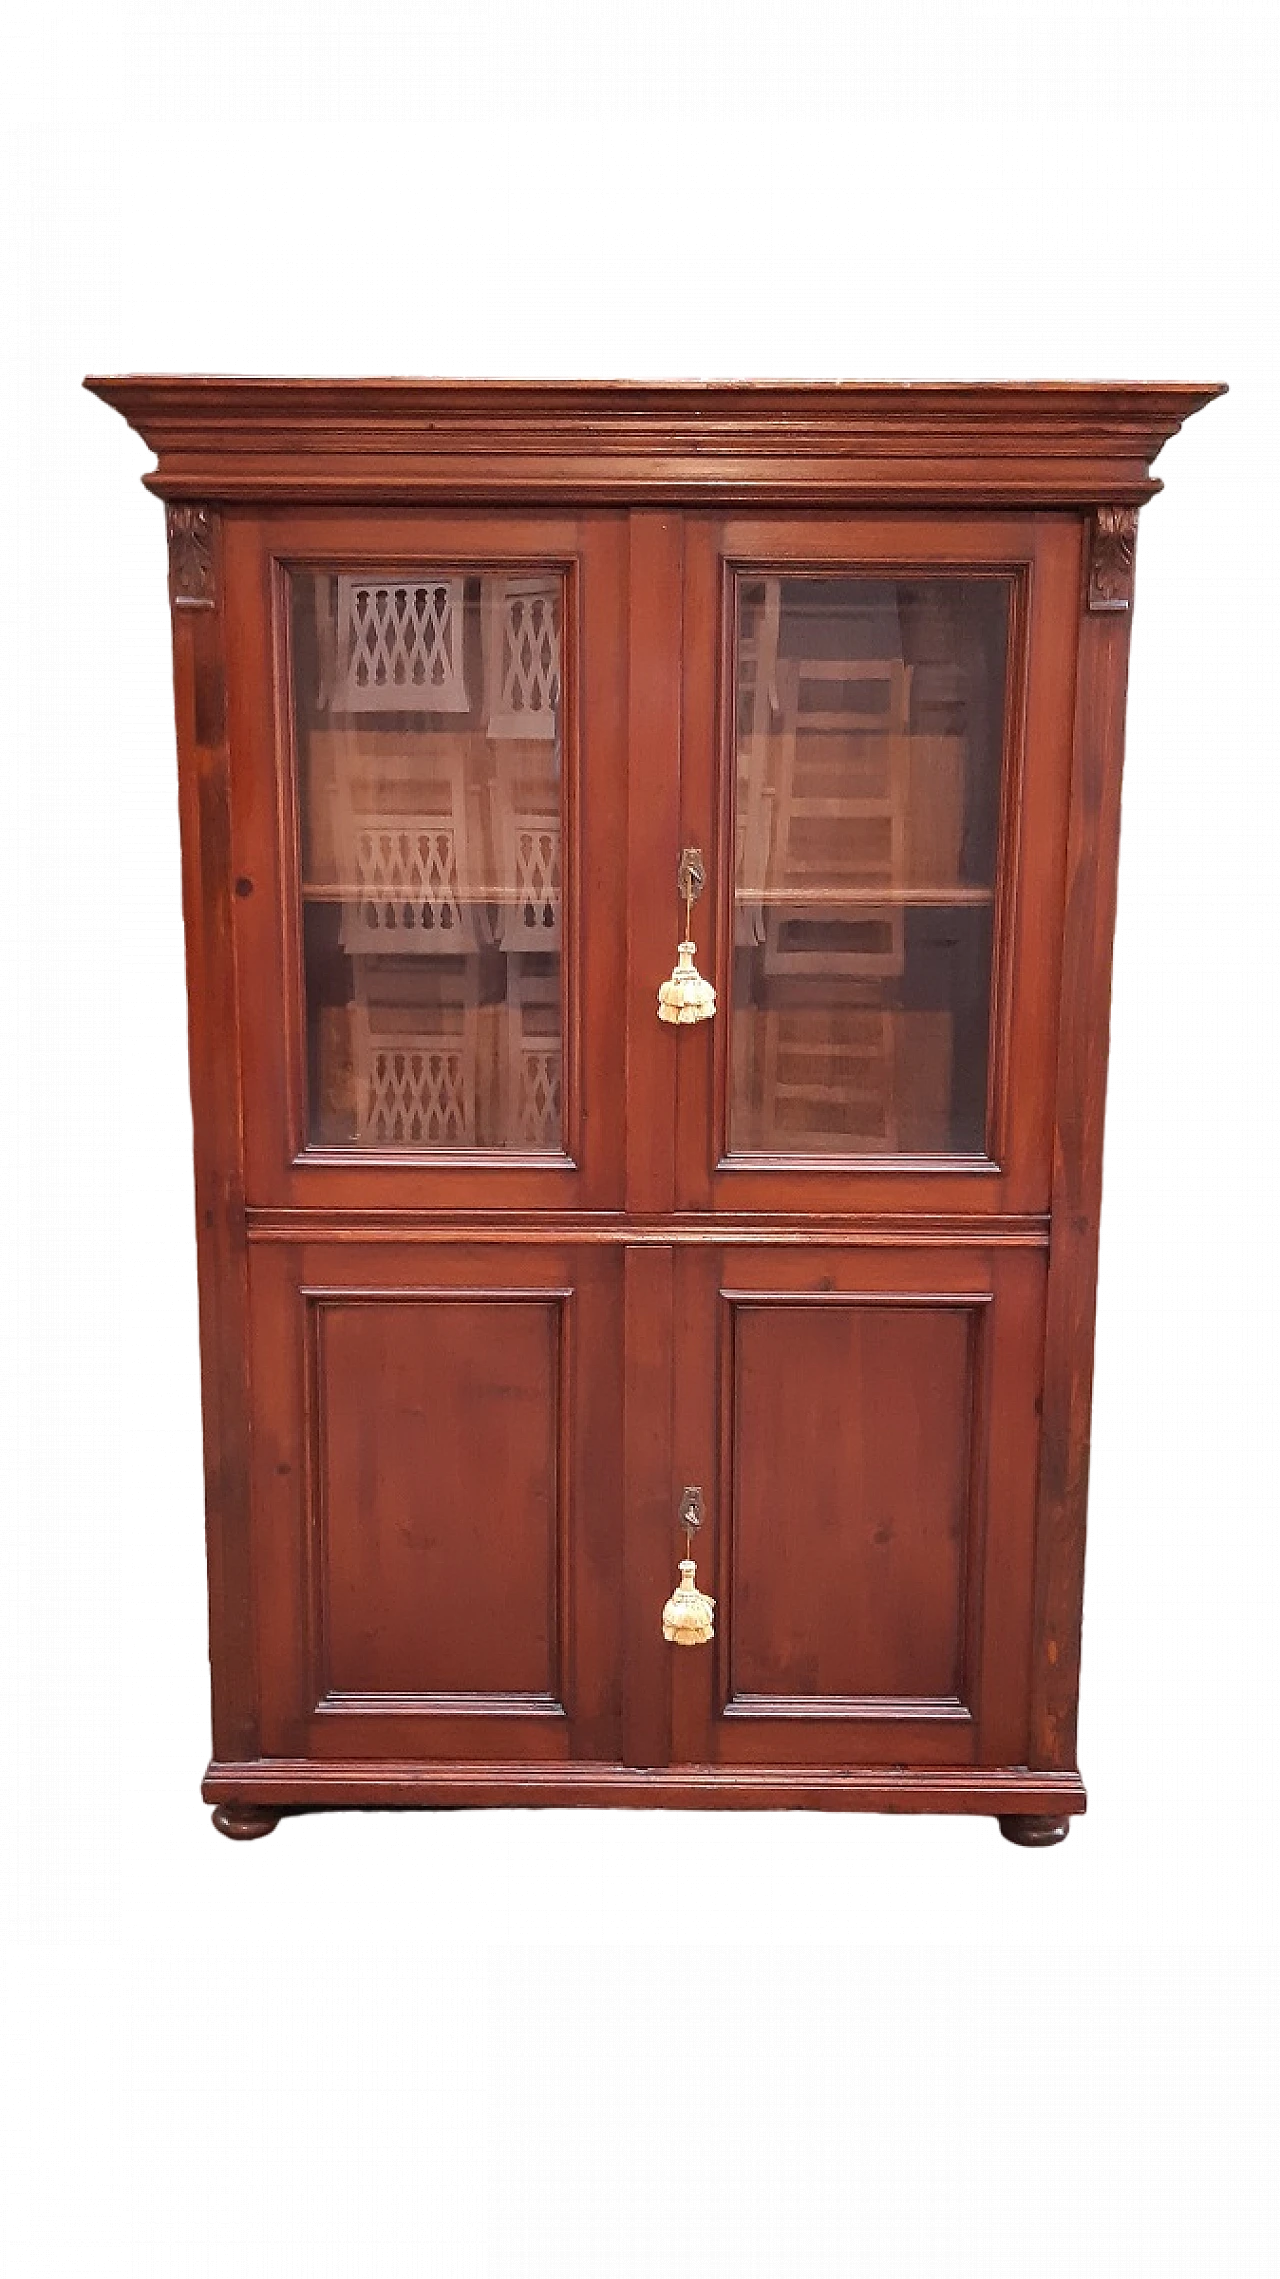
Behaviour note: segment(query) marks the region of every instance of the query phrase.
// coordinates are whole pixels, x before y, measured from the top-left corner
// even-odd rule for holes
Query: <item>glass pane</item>
[[[741,578],[736,609],[736,890],[729,1141],[732,1151],[857,1156],[984,1151],[994,897],[1010,580],[954,577],[904,581],[820,574]]]
[[[413,574],[296,573],[292,581],[293,698],[299,775],[310,1137],[318,1145],[394,1150],[562,1148],[562,836],[561,577],[557,572],[471,574],[432,569]]]

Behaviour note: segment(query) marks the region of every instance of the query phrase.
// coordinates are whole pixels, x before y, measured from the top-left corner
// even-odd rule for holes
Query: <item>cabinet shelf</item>
[[[992,888],[978,885],[945,885],[941,886],[873,887],[816,887],[812,889],[755,889],[740,885],[737,890],[737,901],[759,907],[800,910],[853,908],[990,906],[994,898]]]
[[[990,905],[994,898],[992,888],[973,885],[834,888],[825,887],[806,890],[737,888],[737,900],[756,906],[798,909],[858,907],[961,907]],[[304,882],[301,891],[304,902],[339,905],[367,898],[369,890],[365,885]],[[517,905],[529,898],[503,886],[481,884],[466,900],[474,904]]]
[[[413,890],[405,893],[379,888],[372,889],[366,884],[303,883],[301,893],[304,902],[336,906],[382,899],[413,901],[418,898]],[[480,884],[471,893],[459,897],[459,901],[468,907],[495,905],[516,908],[531,901],[530,895],[511,888]]]

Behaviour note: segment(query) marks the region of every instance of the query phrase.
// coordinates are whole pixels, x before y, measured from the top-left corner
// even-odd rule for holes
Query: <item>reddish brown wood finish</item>
[[[699,1541],[702,1577],[720,1601],[716,1649],[684,1733],[686,1763],[1024,1764],[1034,1549],[1027,1521],[1035,1497],[1044,1265],[1042,1250],[931,1245],[926,1251],[754,1245],[723,1251],[682,1251],[677,1362],[677,1469],[707,1487],[712,1520]]]
[[[1070,1818],[1064,1815],[1058,1816],[1048,1813],[1015,1813],[999,1815],[1000,1831],[1007,1841],[1025,1848],[1040,1849],[1051,1847],[1065,1840],[1070,1830]]]
[[[256,1677],[252,1645],[253,1595],[251,1572],[246,1288],[247,1254],[237,1037],[238,1003],[233,934],[229,754],[227,729],[225,596],[219,518],[209,517],[207,565],[197,602],[170,578],[189,1020],[189,1056],[194,1145],[214,1754],[252,1757],[259,1747]]]
[[[676,1353],[674,1303],[675,1250],[669,1245],[628,1245],[624,1248],[624,1502],[622,1516],[624,1557],[623,1660],[623,1765],[634,1768],[661,1767],[669,1754],[669,1664],[660,1629],[661,1608],[676,1580],[673,1552],[679,1540],[675,1525],[677,1493],[671,1457],[671,1412]]]
[[[340,1706],[430,1695],[563,1712],[561,1645],[569,1544],[556,1434],[566,1398],[567,1292],[467,1294],[450,1292],[398,1297],[340,1295],[312,1300],[312,1361],[315,1401],[322,1704]]]
[[[611,1764],[541,1765],[523,1758],[502,1763],[401,1762],[375,1757],[345,1761],[277,1758],[230,1765],[213,1761],[202,1786],[208,1802],[251,1796],[265,1806],[510,1806],[760,1810],[859,1810],[890,1814],[937,1812],[995,1816],[1004,1814],[1067,1815],[1084,1811],[1085,1793],[1078,1775],[1011,1768],[912,1768],[895,1762],[863,1767],[795,1768],[759,1764],[748,1769],[715,1766],[638,1769]]]
[[[596,1804],[989,1812],[1014,1843],[1052,1845],[1084,1805],[1075,1741],[1106,1028],[1136,507],[1156,489],[1151,457],[1214,389],[1173,387],[638,387],[128,379],[89,382],[153,443],[169,514],[199,1243],[215,1752],[204,1786],[223,1834],[264,1835],[284,1810],[315,1805]],[[988,1158],[820,1162],[728,1156],[726,1097],[734,798],[727,639],[736,567],[1008,571],[1016,588],[1000,839]],[[383,1157],[305,1144],[296,786],[283,595],[290,566],[556,566],[564,577],[566,1151],[560,1158]],[[689,843],[709,856],[694,934],[722,1001],[711,1029],[663,1030],[654,1003],[677,942],[676,862]],[[676,1579],[681,1488],[705,1489],[698,1576],[719,1601],[711,1648],[665,1646],[660,1607]]]
[[[1046,1333],[1046,1387],[1037,1536],[1037,1588],[1030,1765],[1069,1767],[1075,1760],[1102,1159],[1130,617],[1110,608],[1082,621],[1073,756],[1051,1212],[1051,1260]]]
[[[288,1755],[619,1760],[621,1747],[620,1618],[622,1609],[620,1263],[617,1251],[527,1246],[516,1240],[478,1254],[458,1244],[256,1246],[252,1266],[252,1361],[255,1391],[254,1544],[264,1743],[268,1754]]]
[[[633,1217],[670,1213],[675,1205],[675,1102],[685,1038],[663,1027],[656,1019],[657,990],[674,963],[678,911],[677,876],[680,854],[680,693],[683,664],[681,593],[684,535],[681,515],[638,510],[631,518],[629,654],[628,819],[626,882],[627,939],[626,1058],[627,1141],[625,1207]]]
[[[738,385],[350,380],[124,376],[91,378],[85,385],[123,414],[159,456],[149,486],[170,498],[461,500],[601,498],[664,502],[714,499],[971,506],[995,501],[1088,507],[1099,501],[1142,501],[1161,487],[1149,463],[1188,417],[1223,391],[1216,386],[1122,384],[777,384]]]
[[[274,1831],[280,1816],[278,1812],[259,1805],[237,1803],[230,1801],[216,1805],[212,1815],[214,1827],[223,1835],[234,1841],[251,1841],[268,1835]]]
[[[970,1530],[970,1446],[980,1322],[978,1307],[894,1296],[874,1304],[830,1294],[731,1298],[732,1343],[727,1450],[732,1471],[732,1633],[728,1645],[730,1714],[823,1716],[859,1698],[959,1702],[964,1545]]]

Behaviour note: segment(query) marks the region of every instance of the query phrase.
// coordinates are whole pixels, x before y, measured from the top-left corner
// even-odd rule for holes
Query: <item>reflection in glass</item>
[[[310,1136],[313,1144],[392,1150],[562,1148],[561,913],[562,909],[561,672],[562,579],[554,573],[366,575],[295,573],[291,593],[292,672],[300,805]]]
[[[1010,583],[1002,577],[896,581],[849,575],[746,576],[738,582],[736,620],[736,879],[729,1144],[734,1152],[855,1155],[979,1153],[984,1149],[993,920]]]

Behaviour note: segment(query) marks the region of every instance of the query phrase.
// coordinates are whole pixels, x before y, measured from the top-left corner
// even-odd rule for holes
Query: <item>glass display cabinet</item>
[[[224,1834],[250,1838],[310,1806],[541,1803],[780,1806],[992,1814],[1018,1843],[1053,1844],[1085,1804],[1075,1747],[1095,1269],[1124,700],[1137,521],[1158,449],[1217,389],[1175,386],[630,386],[120,378],[88,382],[158,454],[148,483],[167,503],[188,952],[215,1738],[204,1790]]]

